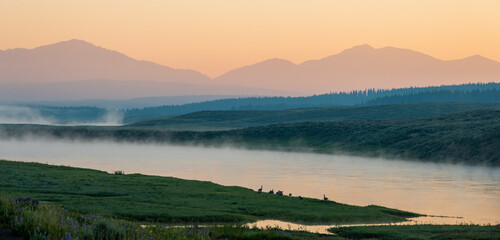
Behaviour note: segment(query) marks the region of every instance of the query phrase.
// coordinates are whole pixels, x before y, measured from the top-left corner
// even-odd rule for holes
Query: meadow
[[[223,186],[209,182],[189,180],[167,177],[151,176],[136,174],[112,174],[101,171],[43,164],[0,161],[0,193],[7,197],[29,196],[40,200],[58,203],[66,209],[81,213],[92,213],[104,216],[143,221],[159,221],[173,223],[239,223],[255,221],[259,219],[275,219],[303,223],[330,223],[334,224],[396,222],[405,221],[407,217],[415,217],[419,214],[377,206],[360,207],[329,201],[307,198],[301,199],[297,196],[279,196],[275,194],[261,193],[243,187]]]

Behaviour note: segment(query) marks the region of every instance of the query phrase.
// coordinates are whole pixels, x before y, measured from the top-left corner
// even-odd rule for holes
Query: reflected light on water
[[[250,227],[255,227],[263,229],[270,228],[278,228],[283,230],[304,231],[315,233],[324,234],[332,234],[327,229],[340,227],[359,226],[369,226],[392,225],[405,225],[428,224],[471,224],[462,221],[462,218],[450,217],[420,217],[416,218],[410,218],[409,221],[394,223],[367,224],[348,224],[326,225],[309,225],[299,224],[277,220],[263,220],[252,223],[245,224]],[[498,221],[496,224],[500,224]]]

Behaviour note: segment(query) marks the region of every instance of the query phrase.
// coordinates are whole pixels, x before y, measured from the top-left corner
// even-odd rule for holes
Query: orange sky
[[[0,0],[0,50],[19,47],[30,48],[76,38],[84,40],[106,48],[119,51],[137,59],[152,61],[172,67],[194,69],[213,77],[231,69],[275,57],[287,59],[297,63],[307,60],[325,57],[356,45],[366,43],[376,47],[392,46],[420,51],[442,59],[456,59],[478,54],[500,62],[500,0],[492,0],[299,0],[185,0],[179,1],[149,0]]]

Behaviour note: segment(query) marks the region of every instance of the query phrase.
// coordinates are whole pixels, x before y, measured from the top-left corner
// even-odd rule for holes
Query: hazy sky
[[[88,0],[0,0],[0,49],[4,50],[17,47],[30,48],[76,38],[88,41],[97,45],[122,52],[136,59],[152,61],[172,67],[194,69],[211,76],[217,76],[231,69],[275,57],[287,59],[297,63],[310,59],[322,58],[353,46],[366,43],[376,47],[392,46],[413,49],[443,59],[456,59],[478,54],[500,62],[500,0],[276,0]]]

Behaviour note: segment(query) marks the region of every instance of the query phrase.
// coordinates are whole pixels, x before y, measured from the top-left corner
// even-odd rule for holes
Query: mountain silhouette
[[[108,99],[121,99],[162,96],[201,95],[295,95],[299,93],[276,90],[235,86],[228,86],[212,85],[209,77],[193,70],[184,70],[176,69],[150,62],[136,60],[118,52],[105,49],[81,40],[70,40],[32,49],[13,49],[0,51],[0,101],[36,101],[59,100]]]
[[[500,63],[488,59],[477,55],[459,60],[443,61],[422,53],[410,50],[391,47],[376,49],[368,45],[359,45],[322,59],[309,61],[299,64],[294,64],[286,60],[272,59],[230,71],[214,79],[213,83],[224,84],[230,84],[248,87],[262,87],[286,90],[300,90],[312,93],[320,93],[372,88],[394,88],[416,86],[459,84],[473,82],[500,82]]]
[[[32,49],[15,49],[0,51],[0,82],[5,83],[29,83],[52,82],[65,82],[95,79],[124,80],[137,80],[173,82],[206,83],[210,78],[198,72],[191,70],[180,70],[145,61],[138,61],[118,52],[105,49],[81,40],[70,40]]]
[[[203,74],[193,70],[176,69],[151,62],[136,60],[118,52],[106,49],[81,40],[70,40],[32,49],[20,49],[0,50],[0,92],[3,96],[0,100],[6,101],[10,99],[32,99],[45,100],[70,98],[77,99],[103,98],[108,99],[161,96],[198,95],[214,94],[221,95],[301,95],[372,88],[400,88],[400,87],[459,84],[473,82],[500,82],[500,63],[477,55],[458,60],[444,61],[416,51],[391,47],[376,49],[368,45],[357,46],[319,60],[312,60],[297,64],[277,58],[238,68],[212,79]]]

